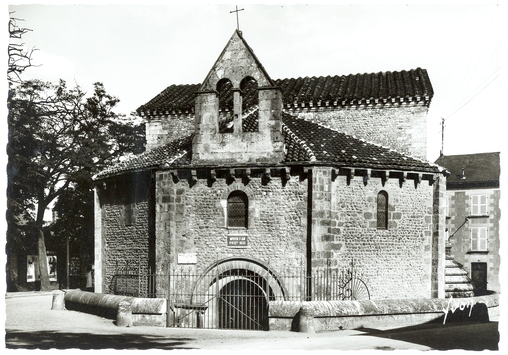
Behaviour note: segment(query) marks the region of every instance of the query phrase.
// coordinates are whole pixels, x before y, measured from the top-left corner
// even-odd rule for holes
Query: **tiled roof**
[[[441,171],[438,166],[397,152],[393,150],[362,140],[312,122],[297,118],[287,113],[283,113],[282,130],[285,139],[286,155],[281,165],[317,164],[358,168],[364,168],[411,171],[433,173]],[[97,179],[129,172],[149,169],[191,166],[193,134],[144,153],[113,166],[96,175]],[[257,126],[258,114],[257,109],[243,119],[243,127],[245,131],[254,131]]]
[[[290,133],[298,138],[300,142],[289,141],[296,144],[295,150],[301,156],[301,150],[305,149],[310,161],[320,162],[342,166],[364,168],[393,169],[409,171],[430,172],[438,172],[439,168],[435,165],[403,154],[391,149],[353,137],[344,133],[283,113],[283,131],[286,138]],[[289,154],[286,157],[286,163],[299,160]],[[288,151],[292,148],[290,143]]]
[[[144,105],[138,108],[137,112],[149,112],[158,111],[159,114],[166,111],[179,110],[184,112],[187,110],[194,110],[195,104],[194,102],[195,94],[198,90],[201,84],[186,84],[184,85],[172,85],[168,87]]]
[[[284,97],[284,104],[292,104],[296,102],[316,102],[320,101],[339,102],[344,102],[343,105],[351,104],[365,100],[383,100],[416,98],[433,97],[433,91],[426,69],[417,68],[413,70],[396,72],[387,72],[356,74],[352,74],[345,76],[309,77],[293,79],[276,80],[275,84],[281,87]]]
[[[171,142],[122,161],[100,172],[94,176],[94,179],[100,179],[110,176],[119,175],[128,172],[142,171],[149,169],[162,167],[166,164],[171,165],[187,165],[191,163],[192,143],[193,134],[183,138],[175,140]]]
[[[346,106],[370,102],[397,102],[422,101],[428,105],[433,96],[433,91],[428,74],[425,69],[418,68],[406,71],[353,74],[342,76],[311,77],[282,79],[275,80],[274,84],[282,89],[284,107],[291,107],[295,105],[307,104],[337,106]],[[191,113],[194,109],[195,92],[199,90],[200,84],[192,85],[171,85],[147,103],[137,109],[138,113],[148,116],[167,115],[175,111]],[[221,95],[220,110],[232,109],[233,96],[230,87],[226,87]],[[255,91],[248,91],[244,94],[243,101],[244,111],[257,104]]]
[[[494,152],[492,153],[484,153],[457,155],[443,155],[436,160],[436,164],[444,167],[451,173],[447,178],[447,187],[452,189],[484,187],[499,187],[500,171],[500,152]],[[464,175],[462,175],[462,169],[464,169]]]

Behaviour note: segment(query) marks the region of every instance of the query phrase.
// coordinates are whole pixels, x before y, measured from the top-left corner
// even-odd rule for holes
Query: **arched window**
[[[230,80],[226,78],[222,78],[217,84],[216,89],[218,93],[219,103],[219,118],[218,127],[219,133],[233,133],[233,100],[233,86]]]
[[[241,81],[240,86],[241,91],[242,95],[242,112],[247,112],[252,108],[259,105],[259,97],[257,89],[258,87],[258,83],[253,77],[247,76]],[[246,118],[242,120],[242,130],[245,132],[259,132],[259,124],[258,119],[251,115]]]
[[[248,228],[248,198],[246,194],[242,191],[236,191],[232,192],[228,197],[227,204],[227,227]]]
[[[380,191],[377,196],[377,228],[380,229],[388,229],[388,195],[386,191]]]

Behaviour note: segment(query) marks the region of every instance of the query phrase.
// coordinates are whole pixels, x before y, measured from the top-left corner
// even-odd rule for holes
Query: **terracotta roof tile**
[[[165,164],[174,165],[186,165],[190,164],[192,156],[192,142],[193,134],[183,138],[175,140],[169,143],[145,152],[133,157],[129,158],[110,167],[100,172],[94,176],[94,179],[99,179],[129,172],[140,171],[160,167]]]
[[[281,88],[283,95],[283,105],[286,107],[295,103],[335,102],[351,105],[363,100],[380,99],[380,100],[420,99],[431,100],[433,96],[433,91],[426,69],[417,68],[409,71],[354,74],[343,76],[314,77],[279,79],[274,81],[275,85]],[[171,85],[147,103],[138,108],[139,113],[143,112],[147,116],[162,114],[175,110],[192,112],[194,108],[195,93],[199,90],[200,84],[192,85]],[[232,109],[233,97],[230,86],[221,94],[220,109],[223,111]],[[243,99],[244,111],[256,105],[256,95],[248,94]]]
[[[284,113],[283,116],[283,127],[286,138],[289,131],[300,140],[300,143],[295,140],[286,143],[289,149],[301,149],[301,142],[305,142],[312,151],[306,155],[311,155],[315,156],[316,162],[330,163],[352,167],[409,170],[425,172],[437,172],[437,166],[381,146],[376,144],[370,143],[343,133]],[[291,163],[289,155],[286,159],[286,163]],[[299,144],[299,147],[291,147],[291,144]]]
[[[329,128],[283,113],[282,120],[282,130],[285,141],[286,153],[285,159],[282,164],[292,165],[305,164],[309,163],[357,168],[387,169],[435,173],[440,171],[438,166],[397,152],[393,150],[359,139]],[[164,167],[191,166],[192,152],[192,142],[193,134],[144,153],[113,166],[96,175],[96,179],[103,178],[129,172]],[[258,111],[254,110],[243,119],[243,129],[247,132],[257,131]]]
[[[195,93],[199,88],[201,84],[194,84],[190,85],[171,85],[144,105],[140,107],[147,113],[156,111],[163,112],[175,110],[193,110],[195,105],[194,104]]]

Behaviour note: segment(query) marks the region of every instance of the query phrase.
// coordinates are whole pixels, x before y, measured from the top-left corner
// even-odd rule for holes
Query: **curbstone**
[[[132,327],[133,325],[132,312],[132,304],[127,301],[122,301],[118,304],[117,311],[117,318],[116,325],[119,327]]]
[[[486,322],[489,318],[499,315],[499,294],[464,298],[426,299],[394,299],[351,301],[305,301],[301,302],[281,301],[270,302],[269,310],[270,324],[275,329],[290,329],[308,333],[358,328],[408,324],[414,325],[432,321],[457,322],[477,321]],[[292,328],[295,321],[298,329]]]
[[[61,291],[57,291],[53,293],[52,304],[52,310],[63,310],[65,309],[65,305],[64,298],[65,293]]]
[[[300,314],[299,325],[299,331],[305,333],[316,333],[315,326],[315,318],[313,314],[312,315],[312,310],[308,310],[310,309],[302,306],[299,313]]]

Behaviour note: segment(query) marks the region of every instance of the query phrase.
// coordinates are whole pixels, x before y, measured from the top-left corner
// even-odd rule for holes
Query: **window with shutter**
[[[471,230],[471,250],[474,251],[487,251],[488,249],[488,231],[487,227],[472,227]]]
[[[470,197],[471,205],[471,215],[487,215],[488,211],[487,207],[488,205],[488,196],[486,195],[474,195]]]
[[[450,212],[451,208],[451,197],[452,196],[448,195],[446,197],[446,215],[447,217],[451,216]]]
[[[227,209],[227,223],[228,227],[239,228],[248,228],[248,200],[247,196],[244,192],[240,191],[234,191],[228,196]]]

